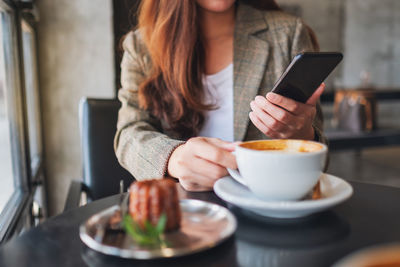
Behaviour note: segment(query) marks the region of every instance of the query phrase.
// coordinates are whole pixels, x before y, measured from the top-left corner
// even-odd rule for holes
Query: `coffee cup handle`
[[[234,170],[229,168],[227,168],[228,173],[232,176],[231,177],[235,179],[236,181],[245,186],[247,186],[247,184],[243,178],[240,174],[238,170]]]

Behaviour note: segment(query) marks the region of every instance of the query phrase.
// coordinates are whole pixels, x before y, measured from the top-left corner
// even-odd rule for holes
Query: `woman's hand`
[[[258,95],[250,104],[252,111],[249,115],[250,119],[257,128],[266,135],[272,138],[282,139],[283,138],[289,138],[313,140],[314,138],[314,130],[312,124],[316,114],[316,104],[324,90],[325,86],[323,82],[305,104],[293,100],[271,92],[266,95],[266,98]]]
[[[228,175],[226,168],[236,169],[237,168],[235,156],[231,153],[235,148],[235,144],[223,141],[215,138],[196,137],[190,139],[184,144],[176,148],[169,159],[168,166],[168,174],[173,177],[178,179],[183,188],[189,191],[206,191],[211,190],[215,182],[222,177]]]

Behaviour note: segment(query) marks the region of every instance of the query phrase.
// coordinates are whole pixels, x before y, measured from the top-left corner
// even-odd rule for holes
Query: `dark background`
[[[115,79],[116,91],[121,87],[120,82],[120,64],[122,57],[123,52],[122,47],[122,40],[123,36],[136,26],[137,22],[137,9],[141,0],[113,0],[113,6],[114,14],[113,18],[114,32],[115,61]]]

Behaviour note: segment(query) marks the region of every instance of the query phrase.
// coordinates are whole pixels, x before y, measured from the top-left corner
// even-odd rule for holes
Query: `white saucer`
[[[215,183],[214,188],[215,193],[222,199],[227,202],[244,209],[249,210],[259,215],[268,217],[281,218],[297,218],[302,217],[328,209],[346,200],[352,195],[353,191],[352,187],[349,183],[342,179],[328,174],[323,174],[320,179],[322,198],[317,200],[307,199],[296,201],[269,201],[258,198],[246,187],[235,181],[232,177],[228,176],[220,179]]]

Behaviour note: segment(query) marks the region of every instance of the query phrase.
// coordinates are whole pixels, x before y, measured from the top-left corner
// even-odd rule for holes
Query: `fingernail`
[[[275,101],[277,97],[275,93],[271,93],[271,92],[267,94],[267,98],[273,101],[274,99]]]

